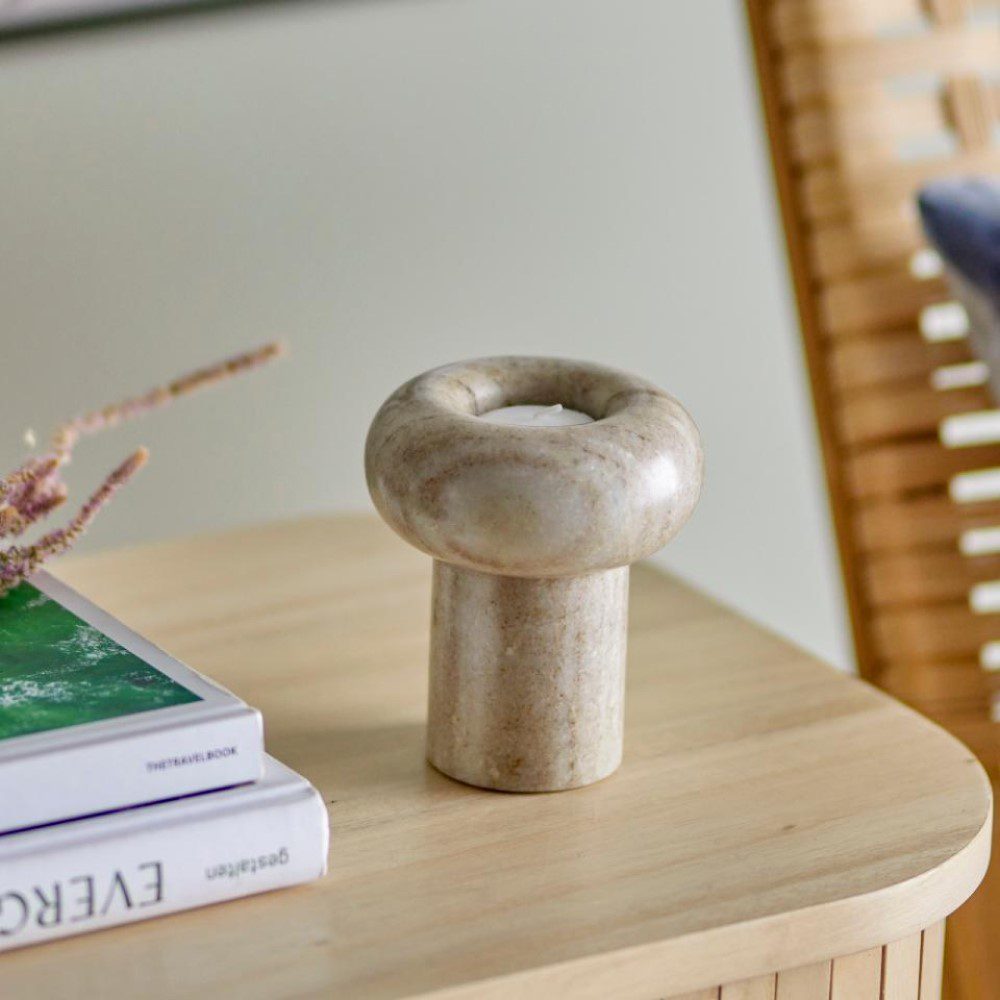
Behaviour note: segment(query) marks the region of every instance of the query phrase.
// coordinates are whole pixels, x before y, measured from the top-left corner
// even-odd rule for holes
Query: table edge
[[[451,986],[406,995],[437,1000],[505,1000],[514,994],[523,1000],[546,1000],[560,990],[581,1000],[603,1000],[610,995],[679,995],[860,952],[908,937],[942,921],[966,901],[983,881],[991,856],[994,806],[991,781],[981,763],[961,741],[932,721],[874,689],[914,717],[914,721],[942,734],[955,750],[969,758],[983,788],[985,813],[980,827],[964,846],[940,863],[908,879],[872,891],[746,921],[719,926],[673,938],[641,944]]]

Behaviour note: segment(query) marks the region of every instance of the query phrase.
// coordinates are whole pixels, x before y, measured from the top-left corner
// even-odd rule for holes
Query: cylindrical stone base
[[[428,733],[428,758],[437,769],[467,784],[518,793],[552,791],[584,786],[608,776],[620,765],[622,752],[628,584],[627,566],[581,576],[537,579],[492,575],[434,562]]]

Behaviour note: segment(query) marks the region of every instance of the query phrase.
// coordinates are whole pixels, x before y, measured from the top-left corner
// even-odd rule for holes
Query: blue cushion
[[[947,178],[929,184],[918,194],[918,202],[925,232],[944,259],[967,279],[995,299],[1000,299],[1000,178],[996,177]]]

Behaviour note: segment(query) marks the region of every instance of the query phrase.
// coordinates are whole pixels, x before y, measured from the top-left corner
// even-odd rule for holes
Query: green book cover
[[[261,713],[150,642],[49,574],[41,571],[0,599],[0,838],[14,831],[256,781],[263,771],[263,746]]]
[[[29,583],[23,583],[0,600],[0,740],[114,718],[197,701],[201,698]]]

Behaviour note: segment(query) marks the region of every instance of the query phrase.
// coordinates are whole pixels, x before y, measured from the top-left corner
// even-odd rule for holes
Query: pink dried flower
[[[22,546],[10,546],[0,551],[0,596],[24,579],[31,575],[45,559],[58,555],[69,549],[115,492],[129,480],[148,460],[148,451],[141,447],[111,473],[66,526],[48,533],[33,544]]]
[[[41,520],[67,499],[68,490],[61,477],[62,467],[70,461],[74,447],[81,436],[98,432],[167,404],[177,397],[261,366],[284,353],[283,345],[272,343],[209,367],[192,372],[164,386],[74,419],[58,428],[48,453],[28,459],[18,468],[0,479],[0,538],[18,537],[30,526]],[[33,572],[46,559],[66,551],[86,529],[103,506],[146,462],[149,453],[141,447],[113,471],[66,526],[48,533],[30,545],[12,545],[0,550],[0,597]]]

